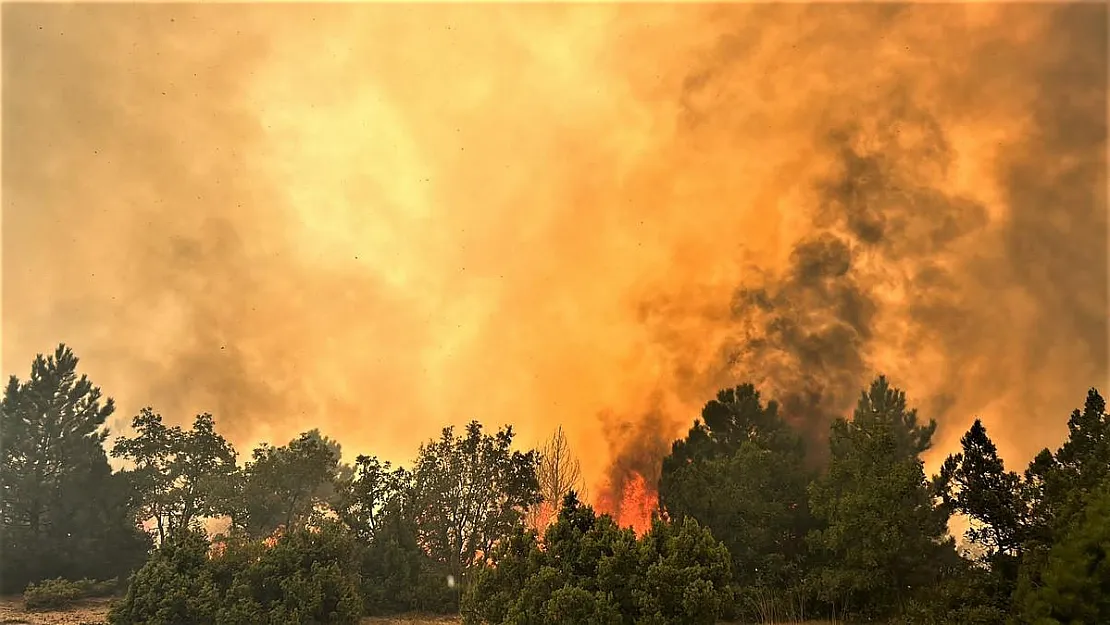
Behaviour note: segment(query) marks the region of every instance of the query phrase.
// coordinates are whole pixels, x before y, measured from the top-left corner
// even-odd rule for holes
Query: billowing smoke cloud
[[[1063,407],[1078,401],[1084,385],[1105,383],[1107,370],[1106,41],[1106,9],[1087,5],[992,8],[975,7],[814,5],[802,7],[759,7],[720,37],[702,72],[694,71],[685,87],[686,114],[690,130],[735,137],[738,147],[761,149],[743,137],[763,125],[809,128],[808,154],[784,167],[793,202],[778,191],[764,200],[766,218],[805,222],[777,266],[761,254],[741,278],[727,322],[716,309],[703,317],[704,327],[732,327],[721,347],[730,375],[707,369],[690,379],[706,398],[705,381],[753,381],[783,404],[784,412],[816,443],[824,439],[830,419],[850,412],[858,393],[875,373],[885,371],[908,388],[925,414],[941,421],[939,453],[947,453],[974,414],[983,415],[1018,459],[1059,436]],[[933,22],[946,36],[945,50],[926,37],[922,25]],[[696,331],[669,341],[675,352],[702,339]],[[794,87],[811,101],[775,96]],[[727,127],[741,109],[750,125]],[[651,442],[633,445],[627,456],[638,458]],[[789,36],[767,23],[798,25]],[[720,245],[744,237],[722,231]],[[1008,33],[998,20],[1013,19]]]
[[[622,482],[657,471],[656,459],[718,387],[751,380],[817,439],[878,371],[887,372],[941,428],[938,448],[946,449],[976,415],[983,416],[1005,453],[1023,457],[1062,435],[1065,416],[1088,386],[1107,381],[1106,8],[1102,5],[799,5],[782,3],[738,6],[8,5],[3,14],[3,369],[21,374],[34,354],[64,340],[76,349],[91,376],[121,403],[121,418],[149,403],[174,420],[212,410],[222,431],[242,447],[317,426],[353,451],[403,460],[443,425],[478,418],[492,425],[512,423],[530,444],[563,422],[600,494],[620,501]]]

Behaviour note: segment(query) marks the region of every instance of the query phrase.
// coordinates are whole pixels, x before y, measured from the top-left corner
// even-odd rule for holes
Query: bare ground
[[[37,612],[25,610],[21,597],[0,597],[0,624],[5,625],[98,625],[106,621],[111,599],[89,599],[69,608],[57,610]]]
[[[106,621],[111,599],[88,599],[70,608],[50,611],[27,611],[24,607],[21,597],[17,596],[0,597],[0,625],[103,625]],[[362,621],[363,625],[458,625],[461,621],[455,617],[435,617],[415,615],[383,618],[367,618]]]

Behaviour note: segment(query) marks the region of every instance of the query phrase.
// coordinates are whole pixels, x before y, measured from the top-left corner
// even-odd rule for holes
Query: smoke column
[[[3,371],[23,375],[33,355],[65,340],[82,357],[85,371],[121,404],[117,428],[148,403],[176,422],[208,410],[240,449],[316,427],[341,440],[347,453],[370,452],[403,462],[442,426],[477,418],[492,426],[513,423],[525,444],[535,444],[563,423],[605,510],[642,505],[661,457],[719,387],[752,380],[815,440],[878,371],[887,373],[940,428],[936,454],[947,452],[975,416],[981,416],[1013,463],[1062,438],[1066,416],[1088,387],[1108,380],[1106,166],[1107,10],[1104,4],[781,5],[4,5],[3,10]]]

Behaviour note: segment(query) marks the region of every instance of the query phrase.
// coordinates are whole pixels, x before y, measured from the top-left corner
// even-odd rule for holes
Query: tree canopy
[[[472,566],[486,559],[497,542],[521,522],[528,509],[541,501],[536,473],[538,454],[534,451],[521,452],[512,448],[514,435],[510,426],[491,434],[484,433],[480,423],[473,421],[467,425],[464,435],[457,436],[453,427],[444,428],[440,438],[421,446],[413,471],[414,495],[412,502],[413,516],[420,530],[420,539],[435,559],[446,565],[453,574],[460,576]]]
[[[21,590],[28,582],[60,576],[78,579],[96,571],[114,575],[123,574],[145,557],[149,542],[136,525],[131,485],[127,477],[113,474],[103,446],[108,434],[105,424],[115,407],[85,375],[77,375],[78,359],[70,348],[60,344],[52,355],[35,357],[27,381],[12,376],[5,390],[0,414],[3,476],[0,536],[0,578],[5,591]]]
[[[920,418],[902,391],[880,375],[861,393],[854,412],[831,421],[827,438],[798,430],[776,401],[764,401],[754,386],[744,384],[719,391],[662,461],[658,487],[660,513],[640,535],[580,500],[581,470],[560,427],[540,450],[518,449],[511,426],[488,432],[475,420],[459,432],[450,426],[422,446],[408,468],[365,454],[346,466],[340,444],[314,428],[279,446],[260,443],[243,464],[211,414],[199,414],[188,427],[168,423],[150,406],[133,417],[129,433],[115,438],[110,452],[127,466],[113,472],[105,448],[114,403],[77,370],[78,358],[64,346],[34,359],[28,379],[10,378],[2,401],[1,587],[7,593],[59,576],[34,588],[37,594],[90,586],[85,578],[125,578],[126,595],[111,613],[112,623],[249,622],[354,623],[361,614],[460,610],[468,623],[713,623],[723,618],[770,622],[821,617],[920,624],[1099,623],[1110,620],[1110,537],[1110,420],[1102,397],[1094,388],[1068,419],[1068,436],[1057,449],[1040,451],[1021,474],[1006,467],[982,420],[976,419],[934,477],[926,475],[921,455],[931,448],[936,422]],[[966,550],[958,551],[946,525],[954,514],[967,520]],[[226,533],[209,538],[203,523],[226,515],[233,521]],[[553,522],[538,521],[537,508],[560,504]]]
[[[133,437],[119,436],[112,448],[112,455],[129,460],[135,467],[127,471],[141,496],[143,518],[155,520],[159,545],[170,534],[189,528],[200,519],[230,513],[238,469],[235,450],[215,429],[212,414],[201,414],[196,417],[190,430],[164,424],[161,416],[148,407],[143,409],[132,420]]]
[[[702,419],[696,422],[685,438],[674,443],[671,454],[664,459],[659,488],[660,505],[665,514],[676,520],[692,518],[713,531],[730,550],[736,581],[743,587],[791,585],[799,580],[804,552],[804,537],[811,524],[805,489],[812,476],[807,468],[802,440],[779,415],[777,402],[764,405],[753,386],[745,385],[722,391],[702,409]]]

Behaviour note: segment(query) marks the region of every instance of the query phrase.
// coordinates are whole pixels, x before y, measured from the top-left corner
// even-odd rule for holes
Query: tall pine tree
[[[101,391],[84,376],[77,377],[78,358],[63,344],[50,356],[39,355],[33,362],[29,379],[23,382],[13,375],[6,387],[2,405],[3,446],[2,453],[3,483],[0,516],[2,520],[2,575],[4,591],[20,591],[26,583],[50,577],[109,577],[123,575],[144,557],[149,543],[135,522],[130,482],[122,476],[113,474],[102,446],[108,434],[104,424],[115,408],[111,399],[102,400]]]
[[[810,508],[823,529],[812,532],[808,539],[818,563],[812,581],[821,598],[839,610],[881,616],[899,613],[916,593],[932,584],[939,577],[945,555],[953,550],[947,533],[947,512],[935,503],[932,488],[926,478],[919,454],[930,446],[935,423],[919,424],[915,410],[907,409],[904,393],[890,386],[884,377],[877,378],[859,400],[853,420],[839,419],[832,425],[830,462],[827,472],[810,486]]]

